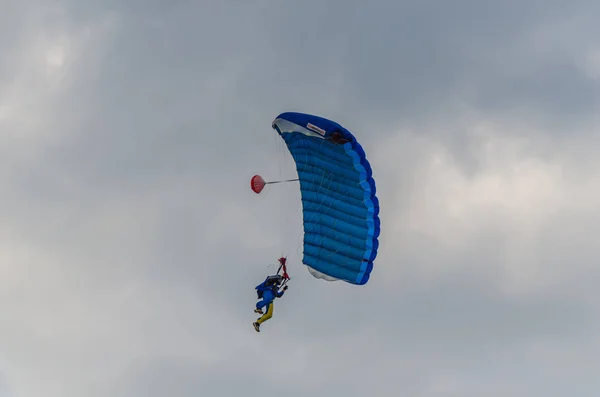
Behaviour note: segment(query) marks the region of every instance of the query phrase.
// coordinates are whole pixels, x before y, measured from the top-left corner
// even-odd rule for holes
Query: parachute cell
[[[371,168],[364,151],[351,132],[335,122],[321,117],[301,113],[287,112],[280,114],[271,124],[285,142],[295,162],[299,180],[303,208],[304,246],[303,262],[314,277],[332,281],[343,280],[349,283],[364,285],[369,279],[377,253],[380,229],[379,204]]]

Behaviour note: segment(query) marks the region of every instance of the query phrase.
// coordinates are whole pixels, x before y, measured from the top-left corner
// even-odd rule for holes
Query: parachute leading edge
[[[359,285],[367,284],[377,253],[380,229],[379,206],[371,167],[362,148],[350,131],[333,121],[313,115],[291,112],[281,113],[273,122],[272,126],[284,140],[296,164],[303,206],[304,242],[304,253],[303,262],[314,277],[332,281],[340,280]]]

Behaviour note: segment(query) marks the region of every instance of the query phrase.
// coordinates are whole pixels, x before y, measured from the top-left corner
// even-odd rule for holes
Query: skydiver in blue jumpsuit
[[[263,299],[256,303],[256,309],[254,310],[256,313],[263,314],[263,307],[267,306],[267,312],[255,322],[253,324],[255,331],[260,332],[260,324],[261,324],[271,318],[273,313],[273,302],[275,298],[281,298],[288,287],[287,285],[283,287],[283,291],[279,291],[279,287],[283,281],[283,277],[279,274],[267,277],[264,282],[255,287],[259,299]]]

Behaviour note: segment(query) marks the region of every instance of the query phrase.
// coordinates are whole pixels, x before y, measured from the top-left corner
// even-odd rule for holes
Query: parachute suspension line
[[[290,190],[287,188],[289,184],[294,182],[294,178],[289,179],[288,177],[294,176],[296,170],[294,161],[287,148],[285,141],[280,138],[277,133],[272,136],[277,142],[280,151],[277,160],[279,172],[276,176],[272,176],[272,181],[265,181],[265,185],[277,185],[281,187],[278,191],[276,203],[272,210],[277,212],[279,224],[278,226],[279,234],[278,238],[279,242],[278,245],[282,251],[279,257],[287,257],[289,249],[289,236],[296,228],[290,225],[294,225],[294,215],[289,208],[289,204],[297,201],[296,196],[296,191],[293,186]],[[299,181],[298,177],[295,181]]]

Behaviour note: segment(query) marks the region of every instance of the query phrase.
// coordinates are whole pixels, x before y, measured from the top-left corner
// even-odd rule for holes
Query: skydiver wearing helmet
[[[263,315],[254,322],[253,325],[256,331],[260,333],[260,325],[271,318],[273,313],[273,302],[275,298],[281,298],[289,287],[284,284],[282,291],[279,290],[280,286],[290,279],[285,269],[285,265],[286,259],[282,257],[279,261],[281,265],[280,270],[283,268],[283,275],[280,275],[278,269],[278,274],[267,277],[264,282],[255,287],[257,293],[258,299],[263,299],[256,303],[256,307],[254,311],[255,312]],[[261,308],[267,306],[267,310],[265,314]]]

